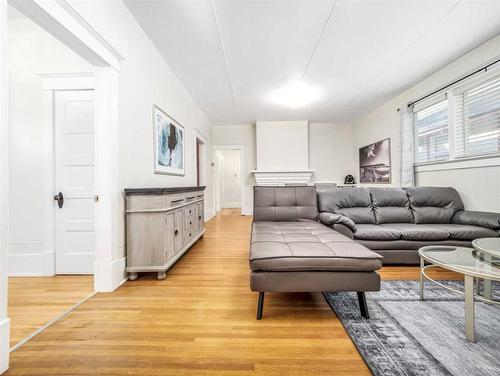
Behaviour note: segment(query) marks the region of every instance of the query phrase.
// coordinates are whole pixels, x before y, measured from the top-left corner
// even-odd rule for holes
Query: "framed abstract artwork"
[[[157,174],[185,175],[185,132],[184,127],[157,106],[155,105],[153,109],[154,139],[154,172]]]
[[[391,172],[390,149],[390,139],[388,138],[360,148],[359,151],[360,175],[360,183],[374,183],[391,184]]]

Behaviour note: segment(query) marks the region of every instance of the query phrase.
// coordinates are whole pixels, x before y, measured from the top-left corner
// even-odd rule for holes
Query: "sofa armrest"
[[[495,230],[500,230],[500,213],[485,212],[477,211],[458,211],[452,219],[452,223],[477,226],[488,228]]]
[[[324,224],[328,226],[339,224],[343,225],[350,229],[352,232],[356,231],[356,226],[354,222],[349,218],[340,214],[333,213],[329,212],[322,212],[319,216],[319,221]]]
[[[341,234],[351,239],[354,239],[354,235],[352,230],[348,227],[342,224],[334,224],[329,227]]]

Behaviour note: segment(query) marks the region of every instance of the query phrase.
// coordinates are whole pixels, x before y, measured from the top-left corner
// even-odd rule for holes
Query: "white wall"
[[[353,143],[352,134],[352,126],[348,124],[331,124],[309,123],[308,138],[309,142],[308,149],[309,168],[314,170],[313,181],[332,181],[342,184],[346,174],[354,174],[355,166],[352,156]],[[255,183],[254,177],[250,170],[256,169],[256,136],[255,125],[216,126],[212,127],[213,145],[245,145],[245,151],[244,156],[245,168],[243,172],[244,178],[244,189],[245,193],[242,212],[246,215],[252,214],[253,208],[253,187]],[[215,154],[213,158],[215,163]]]
[[[205,141],[208,155],[206,168],[207,174],[206,206],[205,210],[207,219],[214,214],[212,178],[208,164],[211,152],[211,124],[192,99],[123,3],[117,0],[95,2],[78,0],[70,0],[69,4],[108,42],[124,57],[120,70],[119,78],[120,84],[119,113],[120,130],[119,135],[119,175],[123,188],[169,186],[187,186],[196,184],[196,135],[200,134]],[[185,176],[157,175],[153,173],[153,139],[152,108],[155,103],[185,127],[186,151]],[[119,229],[120,246],[114,250],[113,258],[124,266],[125,244],[124,208],[122,200],[118,215],[121,219]]]
[[[7,315],[8,277],[7,267],[8,263],[8,234],[9,202],[8,198],[9,192],[8,180],[9,176],[8,151],[8,78],[8,63],[5,58],[0,58],[0,375],[8,368],[9,362],[9,354],[10,322]],[[0,56],[5,57],[7,53],[7,2],[4,0],[0,0]]]
[[[315,170],[312,181],[328,181],[343,184],[345,176],[348,174],[354,175],[355,169],[355,165],[352,156],[352,126],[349,124],[329,124],[311,123],[309,126],[309,168]]]
[[[221,208],[241,208],[241,150],[219,150],[218,153],[221,157],[222,161],[221,176]]]
[[[42,73],[63,73],[92,72],[92,66],[29,19],[25,18],[10,18],[8,23],[9,71],[9,97],[10,193],[9,274],[14,275],[44,275],[44,262],[53,260],[53,247],[45,239],[45,220],[47,207],[46,202],[52,198],[45,195],[44,187],[50,176],[45,162],[47,147],[45,143],[45,133],[50,133],[50,129],[45,129],[43,102],[42,80],[37,74]]]
[[[431,76],[410,88],[361,119],[353,123],[353,139],[354,143],[353,154],[355,165],[359,166],[358,148],[367,144],[387,138],[391,138],[392,185],[398,185],[400,181],[400,139],[399,128],[400,120],[397,108],[405,105],[409,102],[435,90],[449,83],[500,55],[500,36],[492,39]],[[462,169],[434,172],[417,172],[416,181],[418,185],[453,186],[458,190],[463,198],[467,209],[474,210],[484,210],[500,212],[500,172],[500,166]],[[359,171],[356,167],[356,175],[359,181]]]
[[[256,157],[255,126],[248,124],[246,125],[220,126],[212,126],[212,139],[213,145],[240,145],[244,146],[244,151],[243,155],[244,163],[244,168],[242,172],[244,192],[242,206],[242,215],[251,215],[253,211],[253,187],[255,184],[255,180],[251,170],[256,169]],[[212,157],[212,161],[215,165],[215,154]],[[215,173],[215,167],[212,168],[212,173]]]
[[[309,169],[308,152],[308,121],[257,121],[256,126],[256,141],[257,163],[257,169],[263,171],[303,170]]]

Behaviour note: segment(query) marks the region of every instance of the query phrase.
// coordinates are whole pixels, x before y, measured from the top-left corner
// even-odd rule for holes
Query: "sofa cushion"
[[[498,233],[492,229],[476,226],[465,225],[457,224],[441,224],[437,225],[428,225],[440,228],[446,231],[450,234],[450,239],[467,240],[473,240],[478,238],[487,237],[498,237]]]
[[[452,223],[467,225],[478,226],[488,228],[495,230],[500,230],[500,213],[487,212],[475,211],[459,211],[453,216]]]
[[[326,190],[322,190],[318,192],[318,203],[320,212],[330,212],[340,214],[349,218],[357,224],[374,224],[376,223],[369,191],[367,188],[345,187],[347,188],[342,188]]]
[[[357,230],[353,233],[354,239],[358,240],[397,240],[401,238],[401,232],[396,229],[392,229],[388,226],[365,224],[357,225]]]
[[[451,220],[456,212],[465,209],[458,192],[454,188],[448,187],[410,187],[405,188],[408,194],[412,211],[415,219],[415,223],[420,224],[434,224],[451,223]]]
[[[352,240],[323,225],[319,224],[324,230],[317,228],[307,221],[300,222],[257,222],[253,224],[250,252],[250,267],[252,271],[358,271],[369,272],[377,270],[381,267],[381,256]],[[292,228],[297,229],[296,233],[286,232]]]
[[[314,187],[305,186],[297,187],[276,187],[254,186],[254,221],[292,221],[300,219],[307,219],[316,220],[318,215],[317,204],[317,195]]]
[[[394,223],[389,224],[383,224],[379,226],[383,227],[387,227],[393,230],[399,231],[401,235],[401,239],[406,240],[427,240],[431,241],[438,240],[445,240],[450,237],[450,233],[444,229],[440,227],[431,225],[423,224],[412,224]]]
[[[413,215],[410,209],[409,199],[405,190],[401,188],[375,188],[369,188],[372,201],[373,209],[377,224],[388,223],[414,223]]]

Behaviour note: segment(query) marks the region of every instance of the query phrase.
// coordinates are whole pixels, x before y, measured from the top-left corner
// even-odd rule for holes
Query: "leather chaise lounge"
[[[471,241],[478,238],[500,236],[500,214],[465,210],[464,205],[457,191],[450,187],[375,188],[353,187],[344,188],[323,188],[317,189],[320,221],[370,249],[382,255],[384,264],[419,264],[418,249],[424,246],[435,245],[443,245],[471,247]]]
[[[362,316],[369,318],[364,292],[380,290],[380,277],[376,271],[381,268],[381,256],[350,238],[318,222],[318,211],[316,191],[314,187],[271,187],[259,186],[254,188],[254,220],[252,227],[249,262],[251,271],[250,278],[251,291],[259,292],[257,319],[262,319],[264,292],[312,292],[335,291],[357,291]]]

